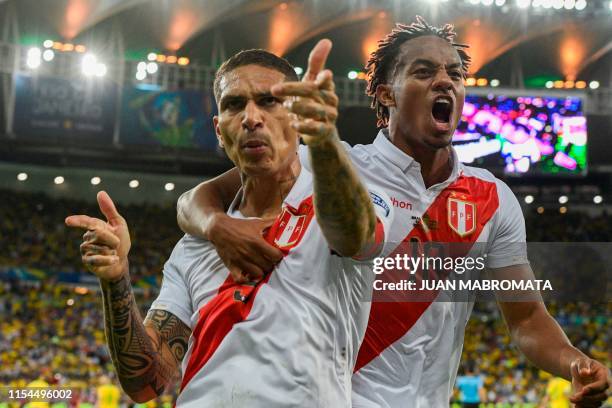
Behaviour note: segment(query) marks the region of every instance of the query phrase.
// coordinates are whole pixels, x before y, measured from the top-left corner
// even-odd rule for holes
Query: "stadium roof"
[[[499,78],[504,83],[558,79],[598,80],[603,84],[609,84],[612,76],[612,6],[609,0],[338,0],[331,1],[317,0],[42,0],[0,0],[0,22],[17,22],[18,42],[32,44],[47,39],[80,43],[103,54],[110,41],[121,38],[126,57],[137,60],[152,51],[188,56],[194,62],[204,65],[214,65],[236,51],[246,48],[265,48],[288,57],[296,65],[304,65],[309,49],[318,38],[326,36],[334,40],[335,46],[329,66],[342,76],[352,69],[362,69],[367,56],[380,38],[392,28],[394,21],[411,22],[416,14],[421,14],[433,24],[454,23],[459,33],[459,41],[470,44],[474,73],[491,78]],[[5,28],[3,35],[6,42],[12,39]]]

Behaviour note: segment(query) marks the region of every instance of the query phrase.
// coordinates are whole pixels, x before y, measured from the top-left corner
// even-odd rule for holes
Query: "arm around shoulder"
[[[180,227],[184,232],[197,237],[208,239],[211,231],[219,217],[227,217],[225,213],[226,208],[228,208],[239,189],[241,184],[240,175],[237,168],[233,168],[219,176],[201,183],[197,186],[181,195],[177,203],[177,221]]]

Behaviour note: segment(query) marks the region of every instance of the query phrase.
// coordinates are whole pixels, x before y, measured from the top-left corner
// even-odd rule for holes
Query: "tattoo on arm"
[[[314,178],[314,200],[317,219],[330,246],[345,256],[354,256],[373,238],[376,224],[376,216],[368,192],[361,182],[356,172],[353,168],[347,153],[337,137],[328,142],[315,146],[309,147]]]
[[[105,322],[105,331],[112,360],[123,388],[130,396],[145,395],[149,399],[161,394],[177,373],[177,369],[186,352],[190,329],[174,315],[165,311],[151,310],[144,324],[136,304],[128,275],[115,282],[102,282]]]

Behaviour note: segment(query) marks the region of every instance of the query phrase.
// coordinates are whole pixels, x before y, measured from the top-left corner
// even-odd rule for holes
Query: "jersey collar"
[[[417,164],[413,158],[395,146],[389,139],[388,129],[383,127],[379,132],[373,144],[385,158],[401,169],[405,174],[412,164]]]
[[[402,170],[405,174],[412,165],[420,168],[420,164],[407,154],[394,145],[389,138],[388,128],[382,128],[373,143],[376,149],[388,160]],[[452,172],[448,180],[439,184],[446,184],[455,180],[460,174],[462,169],[462,165],[454,148],[451,146],[451,153],[453,160],[453,167]]]
[[[305,197],[309,196],[312,192],[312,175],[302,164],[300,172],[292,188],[284,200],[284,204],[294,209],[298,208]]]
[[[292,188],[284,200],[284,205],[292,208],[293,209],[297,209],[304,198],[312,194],[312,174],[302,166],[300,172]],[[228,209],[227,214],[235,218],[247,218],[239,211],[239,207],[242,197],[244,191],[242,187],[241,187]]]

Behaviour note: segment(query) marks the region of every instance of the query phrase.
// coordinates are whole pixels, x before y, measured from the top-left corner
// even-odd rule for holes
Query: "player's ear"
[[[383,105],[387,107],[395,107],[396,105],[395,97],[394,95],[392,86],[385,84],[379,84],[376,88],[376,97],[379,102]]]
[[[218,141],[219,146],[223,149],[224,148],[223,141],[220,130],[219,126],[219,122],[218,117],[216,114],[214,117],[213,115],[213,122],[215,131]]]

